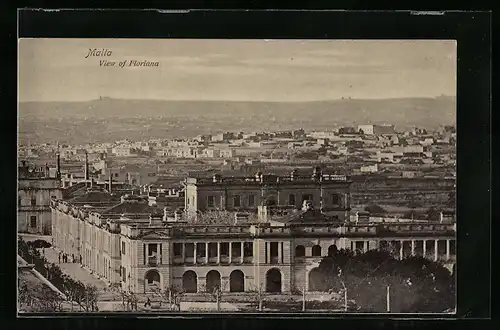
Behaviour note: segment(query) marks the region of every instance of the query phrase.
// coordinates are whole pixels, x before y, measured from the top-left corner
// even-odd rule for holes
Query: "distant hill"
[[[39,143],[58,141],[68,143],[102,142],[126,138],[133,139],[186,137],[225,131],[252,131],[283,130],[301,128],[308,130],[317,129],[329,129],[340,126],[370,123],[383,123],[394,124],[398,128],[409,128],[415,126],[431,128],[455,123],[456,109],[455,97],[444,96],[436,98],[414,98],[367,100],[360,99],[307,102],[248,102],[204,101],[175,101],[106,99],[83,102],[21,102],[19,106],[20,138],[22,143],[30,142]]]

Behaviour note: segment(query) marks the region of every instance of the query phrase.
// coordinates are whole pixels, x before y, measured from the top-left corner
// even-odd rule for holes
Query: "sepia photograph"
[[[456,314],[456,136],[457,44],[455,40],[223,39],[147,39],[19,38],[18,42],[17,315],[40,313],[225,313],[412,314],[430,313],[441,315]]]

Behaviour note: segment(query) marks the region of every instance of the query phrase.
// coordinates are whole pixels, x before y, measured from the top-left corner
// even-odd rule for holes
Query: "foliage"
[[[34,264],[34,268],[41,274],[45,276],[55,287],[66,295],[69,301],[76,303],[81,308],[79,309],[87,312],[94,311],[98,311],[97,303],[100,292],[99,292],[98,288],[92,285],[86,285],[79,281],[75,281],[70,277],[64,274],[58,266],[53,263],[49,266],[46,259],[40,255],[33,242],[26,242],[20,238],[18,241],[18,254],[24,259]],[[36,295],[36,292],[32,292],[31,295]],[[23,295],[28,293],[23,291]],[[49,307],[53,305],[47,305]]]
[[[234,225],[236,221],[235,218],[235,213],[217,209],[205,212],[201,212],[195,215],[188,216],[187,220],[191,223],[198,224],[215,224]]]
[[[431,207],[426,211],[427,219],[431,221],[440,221],[441,214],[440,213],[441,211],[433,207]]]
[[[180,312],[182,299],[184,298],[185,291],[182,289],[173,285],[164,290],[159,289],[155,291],[155,295],[159,297],[161,299],[160,304],[160,308],[163,301],[170,305],[170,307],[175,307]]]
[[[447,269],[440,264],[421,257],[412,257],[401,260],[395,259],[389,252],[372,250],[362,254],[355,254],[351,251],[342,249],[332,256],[323,258],[319,267],[323,285],[321,291],[343,292],[345,286],[349,299],[353,299],[361,308],[375,312],[386,312],[387,285],[390,287],[391,312],[441,312],[448,308],[454,308],[454,279]]]
[[[138,304],[139,300],[137,296],[137,295],[130,291],[125,291],[118,287],[113,287],[112,286],[111,291],[115,296],[119,297],[122,301],[123,308],[127,310],[128,311],[137,311],[138,309]]]
[[[50,248],[52,245],[48,242],[44,240],[38,239],[32,242],[28,242],[31,243],[32,243],[33,247],[36,248]]]
[[[388,212],[383,208],[380,206],[376,204],[370,204],[365,207],[364,210],[371,213],[372,214],[384,214]]]
[[[18,288],[18,298],[21,310],[31,312],[56,312],[61,311],[63,306],[64,300],[59,294],[44,284],[37,284],[34,288],[30,290],[26,282],[22,281]]]
[[[224,284],[218,284],[214,285],[211,289],[204,286],[203,290],[208,298],[213,301],[216,302],[217,306],[217,311],[220,311],[220,304],[226,288],[227,286],[227,282],[222,283]]]
[[[251,298],[253,300],[258,304],[258,310],[261,311],[263,310],[263,306],[265,301],[265,291],[262,282],[259,286],[253,285],[248,292],[248,294]]]

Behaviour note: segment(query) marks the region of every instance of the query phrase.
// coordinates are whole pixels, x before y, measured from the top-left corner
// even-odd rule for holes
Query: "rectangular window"
[[[227,242],[222,242],[224,243],[220,243],[220,252],[221,256],[226,256],[226,258],[229,254],[229,243]]]
[[[182,243],[175,243],[173,244],[174,256],[178,257],[182,255]]]
[[[253,255],[253,243],[251,242],[245,242],[244,245],[244,257],[252,257]]]
[[[190,258],[192,258],[194,255],[194,244],[192,243],[186,243],[185,246],[185,257]]]
[[[205,257],[206,255],[205,246],[206,248],[205,243],[197,243],[196,249],[197,253],[197,257]]]
[[[284,248],[284,244],[285,243],[281,242],[281,263],[284,263],[284,252],[283,254]]]
[[[265,262],[267,265],[268,261],[268,244],[270,244],[266,242],[265,245]]]
[[[240,257],[241,255],[241,243],[237,242],[232,242],[231,251],[232,257]]]
[[[270,245],[270,253],[271,257],[278,257],[278,242],[271,242]]]
[[[18,199],[18,205],[19,207],[22,206],[22,199],[20,196]]]
[[[339,206],[340,204],[340,196],[338,194],[334,194],[333,196],[332,194],[332,204],[335,206]]]
[[[306,195],[303,195],[302,201],[313,201],[313,195],[309,194],[304,194]]]
[[[355,246],[356,252],[359,252],[363,253],[364,251],[364,241],[356,241]]]
[[[251,207],[255,206],[255,196],[252,194],[248,196],[248,205]]]
[[[31,206],[36,206],[37,202],[36,204],[36,196],[32,197],[31,198]]]
[[[122,254],[125,255],[125,251],[126,247],[125,246],[125,242],[122,241]]]
[[[210,207],[214,207],[215,205],[215,196],[208,196],[207,199],[207,206]]]
[[[126,282],[127,280],[126,273],[126,269],[127,268],[123,267],[123,281]]]
[[[37,217],[35,216],[31,216],[30,219],[30,227],[32,228],[36,228],[37,226]]]
[[[295,194],[290,194],[289,196],[289,200],[288,204],[291,205],[296,205],[296,203]]]
[[[240,207],[241,205],[241,200],[239,195],[235,195],[237,196],[234,196],[234,201],[233,199],[234,205],[234,207]]]

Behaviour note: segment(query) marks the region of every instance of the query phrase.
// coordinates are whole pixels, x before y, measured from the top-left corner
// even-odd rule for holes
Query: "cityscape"
[[[455,67],[455,43],[444,41],[336,41],[252,40],[31,40],[20,40],[19,140],[18,145],[18,310],[20,314],[77,312],[160,313],[216,312],[221,313],[455,313],[456,229],[456,173],[455,72],[440,72],[440,67]],[[108,54],[107,63],[135,60],[159,63],[153,66],[105,68],[86,54]],[[377,66],[387,55],[398,70],[390,80],[388,68],[369,67],[363,56],[369,49]],[[77,59],[53,58],[64,70],[45,61],[63,48],[79,54]],[[344,80],[348,84],[310,90],[309,82],[318,78],[318,87],[326,84],[330,69],[335,81]],[[103,82],[93,87],[85,71],[101,72]],[[276,82],[275,93],[258,84],[262,76]],[[169,92],[171,78],[183,85]],[[388,95],[373,96],[381,88],[392,89]],[[279,70],[296,71],[295,81]],[[313,54],[324,62],[310,62],[306,54]],[[177,69],[186,76],[166,77]],[[44,69],[37,63],[36,56],[44,57]],[[244,97],[247,89],[259,97]],[[360,72],[345,70],[359,66]],[[131,83],[132,76],[142,81]]]

